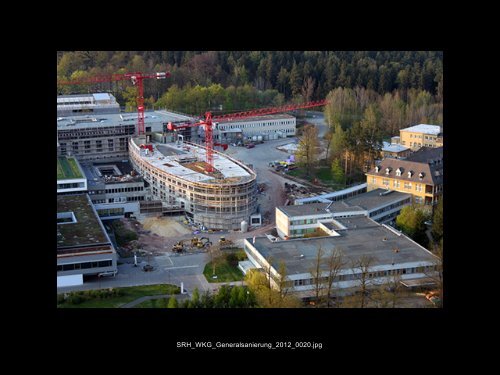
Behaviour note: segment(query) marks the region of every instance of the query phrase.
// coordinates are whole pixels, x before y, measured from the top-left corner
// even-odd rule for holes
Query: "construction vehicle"
[[[175,252],[180,253],[184,251],[185,251],[185,247],[184,242],[189,241],[187,240],[180,240],[172,247],[172,251]]]
[[[221,236],[219,240],[219,245],[220,249],[223,249],[230,248],[234,247],[234,245],[233,241],[227,239],[223,236]]]
[[[211,245],[209,238],[205,237],[197,238],[199,237],[193,237],[195,238],[191,239],[191,245],[192,247],[203,248],[207,247]]]

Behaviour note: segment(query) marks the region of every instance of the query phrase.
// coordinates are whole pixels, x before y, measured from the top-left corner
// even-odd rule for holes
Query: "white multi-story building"
[[[120,113],[120,107],[114,96],[108,93],[96,93],[92,94],[61,95],[57,97],[57,116],[74,116],[92,113],[95,114],[101,114]]]
[[[267,140],[290,137],[295,136],[296,132],[296,118],[286,114],[279,114],[277,115],[257,116],[257,117],[238,119],[226,119],[218,122],[218,132],[215,132],[214,135],[224,140],[224,133],[229,133],[235,130],[240,130],[245,139],[249,139],[255,136],[261,136],[263,140]]]
[[[401,193],[396,191],[383,189],[377,189],[366,193],[359,194],[345,200],[327,203],[311,203],[307,204],[276,207],[276,226],[278,234],[281,238],[288,238],[301,237],[306,234],[310,234],[321,228],[328,233],[328,229],[321,225],[331,222],[338,218],[364,217],[368,217],[378,222],[388,223],[394,220],[404,206],[411,204],[411,194]]]
[[[303,238],[277,241],[264,237],[244,239],[244,249],[254,268],[266,270],[266,275],[271,274],[271,286],[278,288],[276,280],[280,280],[279,266],[284,264],[288,273],[283,283],[288,291],[298,293],[304,297],[310,296],[316,285],[315,277],[310,273],[317,265],[317,255],[320,248],[323,252],[321,259],[319,281],[323,284],[327,281],[328,271],[326,261],[333,251],[338,251],[342,258],[342,265],[332,283],[333,289],[357,288],[363,279],[368,287],[375,286],[395,280],[414,285],[424,285],[433,283],[433,275],[439,266],[439,259],[426,249],[401,233],[388,226],[378,223],[368,217],[355,217],[351,218],[336,219],[331,226],[331,235],[313,238]],[[243,269],[246,273],[252,266]],[[364,263],[363,267],[359,266],[360,260]]]

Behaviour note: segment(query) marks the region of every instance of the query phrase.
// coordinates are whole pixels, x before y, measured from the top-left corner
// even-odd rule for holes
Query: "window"
[[[382,182],[383,185],[388,186],[389,186],[389,179],[383,179]]]
[[[372,179],[372,183],[375,184],[376,184],[376,178],[373,177]]]

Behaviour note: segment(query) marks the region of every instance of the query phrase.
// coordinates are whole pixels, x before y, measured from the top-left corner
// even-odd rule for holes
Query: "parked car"
[[[255,146],[255,144],[254,144],[250,143],[252,144],[247,144],[246,147],[248,149],[256,147]]]

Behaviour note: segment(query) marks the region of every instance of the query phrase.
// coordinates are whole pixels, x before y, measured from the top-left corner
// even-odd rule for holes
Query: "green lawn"
[[[212,283],[223,282],[240,281],[244,279],[244,276],[242,272],[237,266],[238,261],[246,260],[246,254],[243,249],[239,248],[235,248],[236,251],[230,251],[224,250],[224,257],[216,267],[215,269],[216,279],[212,278],[213,274],[213,266],[211,261],[205,267],[203,272],[208,282]]]
[[[83,178],[83,177],[78,167],[75,159],[73,158],[59,157],[57,165],[57,179],[60,180],[66,179]]]
[[[132,287],[113,288],[121,291],[123,295],[103,299],[93,298],[86,300],[79,304],[72,304],[65,302],[58,304],[58,307],[63,308],[115,308],[144,296],[164,294],[177,294],[181,292],[178,286],[167,284],[158,284],[156,285],[148,285]],[[84,292],[79,292],[87,295],[92,291],[88,291]]]
[[[216,266],[216,272],[217,278],[215,279],[212,278],[213,272],[212,262],[209,262],[205,267],[204,272],[203,272],[208,282],[212,283],[225,282],[240,281],[244,279],[243,273],[236,267],[232,267],[226,262]]]

